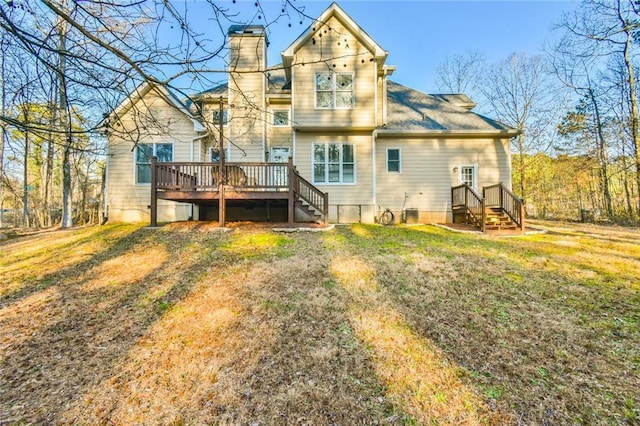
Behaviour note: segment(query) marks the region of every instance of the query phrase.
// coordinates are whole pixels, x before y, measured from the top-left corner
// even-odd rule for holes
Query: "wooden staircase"
[[[501,230],[510,230],[514,231],[518,230],[518,225],[513,221],[511,217],[500,208],[494,207],[487,208],[485,215],[484,231]]]
[[[525,232],[525,213],[523,201],[512,193],[512,192],[501,183],[500,184],[484,187],[481,196],[466,184],[452,188],[452,210],[454,223],[464,223],[475,227],[483,232]]]
[[[315,208],[310,205],[299,199],[295,201],[295,221],[300,222],[323,223],[323,217]]]

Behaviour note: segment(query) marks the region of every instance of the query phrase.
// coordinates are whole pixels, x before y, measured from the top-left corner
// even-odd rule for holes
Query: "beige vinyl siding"
[[[291,119],[291,109],[290,104],[275,104],[269,107],[267,117],[268,117],[267,130],[267,149],[274,147],[286,147],[293,148],[293,137]],[[289,115],[289,125],[285,126],[273,126],[273,115],[275,111],[288,111]]]
[[[373,55],[334,17],[325,25],[316,24],[314,35],[295,53],[292,86],[294,105],[294,119],[297,127],[333,127],[337,125],[354,128],[373,128],[375,124],[375,80],[376,70]],[[354,73],[354,87],[355,107],[351,109],[316,109],[315,86],[315,74],[327,72]]]
[[[313,182],[312,167],[312,143],[335,143],[350,144],[354,145],[356,184],[314,184],[320,190],[329,194],[330,214],[330,220],[336,221],[338,206],[354,206],[362,210],[362,222],[371,222],[372,218],[373,199],[372,172],[373,168],[372,159],[372,137],[370,133],[354,133],[350,134],[340,133],[317,133],[297,132],[296,137],[296,146],[294,163],[302,176],[310,182]]]
[[[502,182],[510,186],[511,182],[509,159],[510,146],[508,139],[478,139],[468,138],[460,139],[378,138],[376,144],[377,171],[377,204],[380,209],[391,208],[399,220],[403,205],[407,209],[419,209],[420,222],[443,222],[451,220],[451,188],[460,184],[459,177],[459,168],[463,165],[477,165],[478,188]],[[387,173],[386,154],[387,148],[399,148],[401,152],[401,173]]]
[[[266,78],[264,72],[266,68],[265,51],[265,37],[255,34],[243,34],[230,37],[229,94],[229,103],[232,107],[229,112],[229,131],[227,135],[230,139],[231,143],[229,154],[229,161],[264,161],[265,103]]]
[[[107,193],[108,213],[110,221],[140,222],[149,220],[150,188],[148,184],[135,184],[135,160],[134,139],[141,143],[173,143],[173,161],[190,161],[191,139],[197,136],[193,129],[193,123],[185,115],[168,104],[152,91],[123,115],[120,125],[114,128],[115,132],[109,136]],[[159,221],[184,220],[190,215],[190,205],[159,200],[158,205]],[[154,127],[154,122],[159,124]]]

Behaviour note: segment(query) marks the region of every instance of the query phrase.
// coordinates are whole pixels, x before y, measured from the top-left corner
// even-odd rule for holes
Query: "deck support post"
[[[486,210],[486,204],[485,206],[486,200],[486,192],[484,187],[483,186],[482,195],[481,207],[482,215],[481,232],[485,234],[486,228],[486,221],[487,217]]]
[[[293,228],[295,219],[294,196],[294,173],[292,157],[289,157],[287,165],[288,179],[288,226]]]
[[[151,179],[150,186],[151,190],[150,205],[150,227],[157,227],[157,157],[153,156],[151,159]]]
[[[328,223],[329,207],[329,195],[328,193],[324,193],[324,209],[323,213],[324,225],[327,225]]]
[[[220,183],[219,188],[219,226],[221,227],[225,227],[226,225],[226,210],[225,189],[225,185]]]

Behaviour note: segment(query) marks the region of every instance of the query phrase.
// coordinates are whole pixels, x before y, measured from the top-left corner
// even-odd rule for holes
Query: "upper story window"
[[[151,158],[155,155],[157,158],[158,162],[171,162],[173,159],[173,144],[169,143],[138,143],[135,150],[135,179],[136,184],[149,184],[151,181]]]
[[[287,110],[277,110],[273,112],[273,126],[289,126],[289,111]]]
[[[387,148],[387,172],[392,173],[401,173],[401,152],[399,148]]]
[[[316,108],[321,109],[350,109],[354,107],[354,73],[342,73],[328,72],[326,73],[315,73],[315,92]]]
[[[214,125],[218,125],[220,121],[220,111],[219,109],[212,111],[212,121]],[[223,110],[223,117],[222,115],[223,120],[223,124],[227,124],[228,122],[228,110],[224,109],[226,110]]]

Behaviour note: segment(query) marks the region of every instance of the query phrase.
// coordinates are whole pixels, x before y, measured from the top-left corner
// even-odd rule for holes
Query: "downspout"
[[[372,133],[372,159],[373,163],[372,172],[372,198],[374,209],[374,219],[376,215],[377,203],[377,161],[376,148],[376,144],[378,133],[378,129],[374,129]]]
[[[378,95],[379,97],[378,88],[378,63],[377,61],[378,60],[374,61],[374,127],[378,126],[379,125],[378,118]]]
[[[295,122],[296,124],[295,111],[295,67],[291,65],[291,118],[290,123],[292,131],[292,151],[291,155],[293,159],[293,163],[295,167],[297,159],[296,154],[296,136],[297,132]]]

